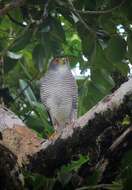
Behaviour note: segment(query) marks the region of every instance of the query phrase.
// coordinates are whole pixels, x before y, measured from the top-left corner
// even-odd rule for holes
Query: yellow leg
[[[54,131],[50,136],[49,134],[48,139],[52,141],[57,139],[61,134],[61,133],[59,129],[59,124],[55,118],[53,117],[51,118],[54,129]]]
[[[56,140],[61,134],[61,132],[57,131],[55,131],[55,132],[51,134],[48,138],[50,139],[48,140]]]

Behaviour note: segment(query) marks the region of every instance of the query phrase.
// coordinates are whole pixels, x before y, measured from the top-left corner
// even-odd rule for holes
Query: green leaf
[[[43,124],[44,128],[44,135],[43,133],[44,136],[49,135],[51,135],[53,133],[54,129],[53,128],[48,121],[48,115],[46,109],[45,110],[43,104],[39,103],[40,102],[33,101],[32,104],[32,106],[35,112],[38,116],[40,120]]]
[[[68,164],[61,167],[61,168],[58,172],[58,177],[59,181],[63,184],[61,185],[66,185],[68,183],[72,176],[72,173],[70,173],[74,171],[77,172],[80,167],[85,163],[88,161],[89,161],[89,157],[87,156],[80,155],[79,159],[75,161],[70,161],[72,162]]]
[[[79,22],[77,25],[78,36],[79,35],[81,39],[82,50],[84,55],[90,59],[91,59],[91,57],[93,53],[96,43],[96,38],[95,34],[88,33],[88,31],[84,28],[82,26]]]
[[[121,36],[117,35],[110,38],[112,39],[109,40],[107,48],[105,49],[106,55],[109,60],[113,62],[120,62],[125,58],[126,50],[126,44],[127,46],[126,42]]]
[[[111,72],[113,69],[113,63],[106,58],[105,52],[100,43],[98,42],[100,41],[96,41],[96,43],[94,47],[94,50],[92,54],[90,62],[91,66],[91,68],[96,68],[100,70],[102,69],[106,69],[107,71],[107,72],[111,73]]]
[[[36,68],[38,68],[40,72],[42,72],[44,68],[44,61],[45,55],[45,51],[44,47],[40,44],[36,45],[34,49],[32,54],[33,56],[33,58]]]
[[[32,32],[28,30],[26,31],[25,31],[23,35],[22,35],[18,38],[17,38],[9,49],[10,50],[14,52],[15,51],[19,51],[23,49],[30,43],[32,36]]]
[[[23,92],[23,93],[27,99],[30,104],[32,105],[32,102],[36,102],[37,100],[32,90],[26,81],[22,79],[19,80],[20,87]]]
[[[54,178],[48,178],[42,175],[28,172],[26,172],[28,171],[24,172],[24,176],[26,185],[26,187],[30,187],[30,189],[35,190],[43,190],[41,189],[48,190],[53,190],[53,187],[56,181],[57,180],[53,177]]]
[[[87,34],[89,35],[83,37],[82,40],[82,48],[83,52],[86,57],[91,58],[91,56],[94,50],[95,46],[95,35],[91,34]]]
[[[16,59],[17,60],[22,58],[22,54],[17,54],[13,52],[9,51],[7,51],[7,56],[12,59]]]
[[[112,69],[113,65],[112,63],[108,62],[105,56],[103,48],[101,46],[97,40],[96,45],[94,51],[91,58],[91,79],[94,84],[99,91],[103,94],[106,95],[109,91],[114,86],[114,82],[111,76]]]
[[[51,23],[51,31],[50,35],[51,33],[51,38],[55,39],[54,40],[62,42],[62,43],[65,42],[66,37],[65,39],[65,33],[60,21],[58,19],[54,18],[52,18]]]
[[[7,73],[11,70],[13,70],[16,65],[17,65],[18,61],[17,59],[12,59],[9,57],[5,56],[4,59],[5,70],[4,68],[5,73]]]
[[[105,95],[109,92],[109,90],[113,88],[115,84],[114,81],[110,75],[106,70],[102,69],[101,70],[97,69],[93,71],[91,78],[94,84],[98,89],[99,90]]]
[[[130,71],[130,68],[127,62],[125,63],[122,62],[118,64],[114,64],[115,69],[117,69],[123,76],[127,76]]]

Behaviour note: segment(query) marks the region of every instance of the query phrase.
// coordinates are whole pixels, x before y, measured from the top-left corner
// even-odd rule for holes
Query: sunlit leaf
[[[11,58],[12,59],[18,59],[22,58],[22,54],[17,54],[13,52],[9,51],[7,51],[7,56]]]

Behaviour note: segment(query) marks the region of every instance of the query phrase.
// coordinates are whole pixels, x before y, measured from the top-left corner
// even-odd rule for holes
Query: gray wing
[[[70,79],[71,83],[72,95],[72,102],[71,117],[71,121],[75,121],[77,119],[77,115],[78,101],[78,89],[76,81],[74,77],[71,72],[70,70]]]
[[[50,111],[50,109],[51,109],[49,104],[48,103],[48,99],[51,95],[50,85],[49,84],[50,78],[51,76],[49,72],[45,75],[45,76],[41,78],[40,83],[40,95],[41,101],[45,107],[51,121],[54,126],[55,121],[53,120],[55,120],[52,115]]]
[[[49,89],[49,84],[50,74],[48,73],[43,77],[41,78],[40,83],[40,95],[41,101],[44,105],[45,106],[47,111],[49,111],[49,109],[50,109],[48,105],[47,100],[50,95],[50,93],[48,89]]]

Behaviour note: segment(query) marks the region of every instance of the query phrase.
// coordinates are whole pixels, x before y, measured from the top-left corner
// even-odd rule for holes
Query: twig
[[[103,189],[112,187],[112,184],[98,184],[100,185],[87,186],[82,187],[75,189],[78,190],[86,190],[91,189],[89,190],[94,189],[98,189],[103,188]],[[119,185],[120,187],[120,184]]]
[[[13,1],[10,3],[6,4],[4,8],[0,9],[0,16],[2,16],[6,14],[10,11],[18,7],[22,6],[25,2],[27,0],[16,0],[18,1]]]
[[[132,127],[130,127],[124,131],[114,142],[110,147],[109,149],[111,153],[112,152],[124,141],[124,140],[128,134],[132,132]]]
[[[43,14],[43,19],[44,19],[48,16],[48,12],[47,11],[50,0],[46,0],[48,1],[45,3]]]
[[[7,14],[8,18],[14,23],[22,27],[26,27],[27,26],[22,23],[16,20],[8,13]]]
[[[128,134],[132,132],[132,127],[130,127],[122,133],[112,144],[108,150],[108,154],[111,155],[112,155],[112,154],[121,143],[123,143]],[[95,168],[99,168],[98,169],[100,172],[100,179],[101,179],[103,174],[107,167],[109,163],[109,158],[107,157],[103,158],[105,157],[101,158],[101,160],[97,163]]]
[[[76,12],[82,14],[96,15],[107,14],[108,14],[114,11],[119,8],[124,4],[126,0],[122,0],[121,3],[114,7],[110,9],[106,10],[93,11],[87,10],[80,10],[76,9]],[[61,2],[61,6],[62,5],[67,9],[74,10],[72,7],[65,6],[67,5],[64,3],[63,4]],[[57,1],[58,3],[60,2],[58,1]]]
[[[80,15],[76,10],[73,4],[70,0],[68,0],[69,6],[70,7],[72,8],[73,13],[77,16],[80,21],[84,26],[90,33],[95,33],[95,31],[84,21]]]

